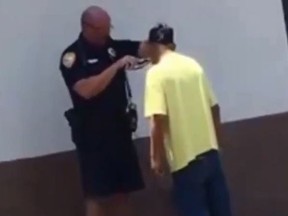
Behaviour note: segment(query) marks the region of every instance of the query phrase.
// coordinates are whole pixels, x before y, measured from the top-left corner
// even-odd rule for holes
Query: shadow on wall
[[[288,158],[286,154],[288,150],[288,113],[272,116],[226,124],[224,126],[225,139],[222,145],[223,158],[231,190],[235,216],[288,216],[287,204],[288,200],[288,174],[287,170]],[[40,158],[4,163],[0,164],[0,215],[7,216],[82,216],[83,211],[76,157],[74,151]],[[147,185],[146,190],[133,195],[133,204],[141,216],[176,216],[170,197],[170,179],[158,181],[149,170],[147,138],[136,141]]]

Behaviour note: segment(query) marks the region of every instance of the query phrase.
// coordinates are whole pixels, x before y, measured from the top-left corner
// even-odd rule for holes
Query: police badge
[[[116,57],[116,53],[115,49],[110,47],[109,49],[108,47],[108,51],[107,49],[110,59],[114,59]]]

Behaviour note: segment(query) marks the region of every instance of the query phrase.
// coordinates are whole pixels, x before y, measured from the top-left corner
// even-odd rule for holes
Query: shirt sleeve
[[[87,78],[87,73],[85,73],[85,71],[82,65],[81,65],[77,55],[75,52],[65,52],[62,56],[61,58],[60,67],[61,72],[66,84],[69,89],[72,89],[75,84],[80,80],[86,78]]]
[[[218,104],[218,102],[214,92],[213,91],[210,83],[206,75],[204,74],[206,73],[202,73],[202,82],[206,97],[207,97],[208,102],[211,107],[212,107]]]
[[[157,72],[149,70],[147,74],[145,86],[145,96],[144,109],[144,113],[145,117],[150,117],[154,115],[167,115],[167,106],[165,97],[165,93],[163,87],[163,82],[161,78]]]
[[[139,41],[126,40],[122,40],[118,42],[122,43],[121,44],[121,47],[124,52],[124,55],[129,55],[137,57],[139,57],[139,49],[141,42]]]

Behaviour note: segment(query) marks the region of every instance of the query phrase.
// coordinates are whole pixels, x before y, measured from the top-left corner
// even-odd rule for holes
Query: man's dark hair
[[[148,41],[153,43],[157,43],[165,45],[174,44],[174,32],[173,28],[172,28],[166,24],[163,24],[161,23],[151,29],[149,33],[149,37]]]

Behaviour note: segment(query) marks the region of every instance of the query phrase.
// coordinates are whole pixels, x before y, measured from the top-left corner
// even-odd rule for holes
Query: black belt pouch
[[[75,109],[72,108],[66,111],[65,111],[64,115],[71,129],[71,136],[72,140],[75,144],[77,146],[84,141],[84,137],[83,135],[85,130],[84,125],[85,127],[83,116]]]

